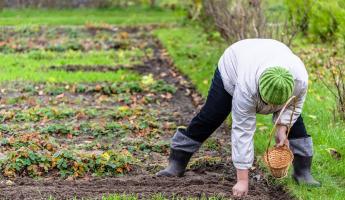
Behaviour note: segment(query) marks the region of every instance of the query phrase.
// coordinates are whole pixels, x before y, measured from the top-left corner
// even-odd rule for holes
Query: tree
[[[0,11],[4,8],[5,4],[4,0],[0,0]]]

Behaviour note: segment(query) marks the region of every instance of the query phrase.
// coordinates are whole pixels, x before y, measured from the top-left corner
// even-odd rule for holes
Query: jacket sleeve
[[[304,102],[307,94],[307,90],[308,86],[307,83],[296,82],[296,90],[298,90],[297,94],[295,94],[297,98],[296,106],[295,111],[293,114],[292,121],[291,125],[293,125],[297,119],[301,114]],[[280,120],[279,119],[278,124],[288,126],[290,121],[291,115],[292,111],[293,113],[294,104],[293,106],[294,102],[293,100],[283,113]],[[280,111],[273,113],[273,123],[275,123],[279,115]]]
[[[232,148],[232,159],[234,166],[238,169],[248,169],[252,166],[254,159],[254,155],[253,136],[256,129],[256,106],[255,101],[247,92],[236,86],[232,103],[232,128],[231,132]]]

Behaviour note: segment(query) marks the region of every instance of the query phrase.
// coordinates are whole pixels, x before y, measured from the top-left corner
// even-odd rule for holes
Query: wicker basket
[[[275,178],[283,178],[287,176],[289,168],[293,160],[293,155],[291,151],[287,146],[282,146],[284,147],[277,147],[271,148],[266,152],[264,156],[264,160],[267,166],[268,166],[271,173]]]
[[[270,148],[272,137],[280,118],[283,112],[293,99],[295,100],[294,103],[294,108],[290,118],[290,123],[288,127],[287,134],[287,139],[292,125],[292,120],[293,114],[295,110],[296,104],[296,98],[297,97],[293,96],[287,102],[281,111],[272,130],[270,134],[269,142],[265,153],[263,157],[263,159],[265,163],[269,169],[273,177],[278,178],[283,178],[287,176],[289,168],[292,163],[294,157],[292,152],[291,151],[288,146],[285,145],[281,147],[274,147]]]

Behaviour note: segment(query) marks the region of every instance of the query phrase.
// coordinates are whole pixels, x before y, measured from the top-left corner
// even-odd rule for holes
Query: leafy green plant
[[[63,87],[57,87],[53,85],[52,86],[48,86],[45,88],[45,92],[49,95],[54,96],[56,96],[65,92],[67,90]]]
[[[301,30],[306,34],[310,34],[314,38],[322,41],[326,41],[330,42],[335,41],[338,39],[342,40],[344,43],[345,33],[343,32],[345,25],[345,6],[343,1],[339,0],[300,0],[286,0],[285,3],[287,6],[289,12],[290,18],[294,18],[297,22]]]
[[[74,130],[77,132],[76,135],[85,134],[90,134],[90,136],[93,132],[93,129],[91,125],[89,124],[91,123],[84,122],[82,123],[77,127]]]
[[[131,116],[133,113],[134,109],[131,108],[127,106],[119,106],[121,107],[117,107],[112,111],[111,111],[108,115],[114,119],[115,120],[119,119],[123,119],[123,118]]]
[[[176,92],[176,87],[175,87],[172,85],[168,84],[161,80],[156,81],[154,84],[153,83],[150,87],[150,89],[154,92],[167,92],[172,93],[172,94]]]
[[[205,148],[209,150],[217,151],[221,149],[219,148],[221,148],[219,143],[217,139],[213,138],[210,138],[206,140],[204,144]]]
[[[111,151],[107,151],[97,156],[95,162],[91,164],[92,168],[95,169],[95,173],[98,175],[114,175],[123,174],[131,171],[132,170],[131,165],[135,163],[135,160],[131,153],[125,150],[121,152]]]
[[[222,161],[221,157],[216,157],[204,156],[199,158],[193,159],[189,165],[190,168],[194,170],[198,169],[203,168],[211,167],[222,163]]]
[[[76,132],[72,131],[72,129],[68,126],[60,124],[50,124],[52,125],[48,125],[48,126],[41,129],[41,133],[44,134],[48,134],[63,135],[72,134],[76,134]]]
[[[307,34],[309,24],[312,6],[314,6],[314,1],[312,0],[285,0],[284,2],[287,6],[290,19],[292,20],[292,19],[296,21],[297,25],[303,33]]]
[[[32,84],[29,83],[23,88],[22,92],[31,94],[33,95],[38,94],[38,92],[34,84]]]
[[[151,148],[153,152],[162,153],[167,153],[170,147],[170,143],[167,141],[161,140],[158,142],[153,144]]]
[[[0,127],[0,133],[5,134],[12,134],[13,132],[13,130],[9,126],[5,124],[1,124]]]
[[[34,151],[27,147],[22,147],[17,150],[9,152],[5,160],[0,161],[0,165],[2,169],[4,175],[8,177],[14,177],[18,174],[21,175],[40,176],[48,172],[51,167],[51,156],[49,152],[42,152]]]
[[[77,156],[74,152],[66,150],[56,152],[53,156],[54,164],[56,163],[56,167],[59,171],[60,175],[63,177],[73,176],[74,177],[80,177],[85,175],[85,174],[88,170],[88,166],[86,162],[89,160],[85,159],[81,159],[84,157],[81,157]]]
[[[42,136],[36,133],[26,134],[14,137],[5,138],[1,140],[1,147],[7,151],[6,157],[0,161],[0,166],[1,170],[5,176],[10,177],[14,177],[17,175],[21,175],[40,176],[46,173],[53,167],[52,162],[52,154],[56,149],[56,145],[51,142],[48,137]]]
[[[336,39],[336,34],[338,31],[339,27],[338,27],[340,22],[337,20],[341,20],[334,15],[338,13],[336,12],[341,12],[341,10],[337,5],[337,1],[332,0],[330,1],[317,1],[311,15],[310,22],[310,27],[309,31],[316,37],[322,40],[323,41],[335,41]],[[345,17],[345,7],[344,9],[344,13],[343,17]]]
[[[78,84],[76,87],[75,92],[78,93],[83,93],[87,91],[87,86],[86,86],[82,84]]]

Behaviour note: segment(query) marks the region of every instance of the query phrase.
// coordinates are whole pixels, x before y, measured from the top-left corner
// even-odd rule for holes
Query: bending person
[[[302,61],[283,43],[270,39],[247,39],[235,43],[225,50],[218,63],[206,101],[199,113],[193,118],[186,129],[178,129],[172,139],[168,166],[163,170],[157,173],[158,176],[183,176],[186,167],[191,157],[200,147],[205,140],[220,126],[231,112],[232,118],[231,140],[232,148],[232,157],[233,163],[237,170],[237,182],[233,189],[233,195],[238,196],[247,195],[249,182],[248,171],[252,166],[254,159],[253,135],[256,129],[256,114],[273,114],[274,123],[280,111],[289,98],[293,95],[297,97],[297,105],[292,120],[293,125],[287,141],[286,134],[293,106],[289,105],[278,122],[276,137],[276,146],[289,145],[294,154],[293,167],[294,171],[292,176],[297,183],[303,183],[315,186],[321,186],[311,175],[311,168],[313,153],[313,145],[311,137],[307,132],[301,114],[307,91],[308,81],[308,74]]]

